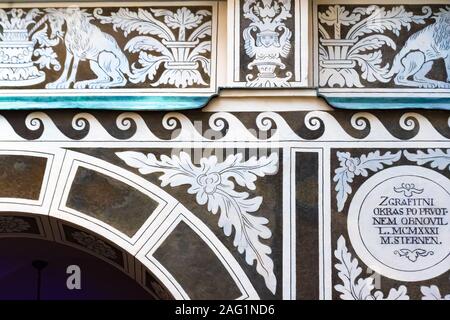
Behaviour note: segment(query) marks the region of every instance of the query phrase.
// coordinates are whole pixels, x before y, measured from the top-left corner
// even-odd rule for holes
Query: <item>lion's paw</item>
[[[89,88],[92,89],[105,89],[109,88],[109,85],[105,83],[91,83],[90,85],[89,83]]]
[[[426,82],[422,83],[421,83],[420,87],[422,88],[429,89],[433,89],[437,87],[438,86],[434,83]]]
[[[70,88],[70,85],[71,83],[67,81],[62,81],[64,82],[56,82],[50,83],[46,85],[46,88],[51,89],[66,89]]]
[[[74,89],[83,89],[87,87],[88,86],[88,82],[86,81],[78,81],[80,82],[76,82],[74,85]]]

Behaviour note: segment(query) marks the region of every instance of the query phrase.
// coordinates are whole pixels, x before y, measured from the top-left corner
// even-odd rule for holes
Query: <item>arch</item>
[[[20,238],[33,239],[52,242],[82,251],[107,263],[133,280],[155,299],[173,300],[174,298],[165,286],[143,265],[134,257],[118,248],[113,244],[98,235],[78,226],[50,216],[31,214],[23,212],[0,212],[0,241],[3,239]],[[64,236],[63,229],[69,229],[76,235],[70,239]],[[29,257],[35,257],[36,252],[32,252]],[[73,240],[81,240],[80,244]],[[73,260],[76,264],[78,260]],[[116,258],[122,258],[121,261]]]
[[[140,281],[145,281],[146,272],[155,277],[170,293],[176,299],[204,298],[231,299],[258,299],[259,297],[249,279],[239,264],[230,252],[204,223],[178,201],[158,186],[131,172],[103,160],[74,151],[58,148],[46,147],[45,153],[33,148],[0,150],[0,155],[5,154],[20,157],[30,157],[34,159],[44,159],[46,168],[42,170],[40,191],[37,199],[25,199],[18,197],[3,197],[0,192],[0,211],[11,216],[17,215],[37,217],[41,220],[40,235],[49,234],[57,241],[74,244],[73,231],[82,229],[88,236],[114,246],[127,257],[122,266],[123,272],[133,272]],[[190,273],[198,272],[198,268],[207,283],[221,285],[220,293],[211,288],[210,295],[206,296],[196,293],[193,283],[189,283]],[[196,250],[209,259],[209,266],[199,265],[195,258]],[[184,237],[190,242],[195,243],[195,248],[178,248]],[[104,202],[95,192],[100,189],[112,199]],[[177,265],[176,259],[182,259],[187,266],[191,266],[191,271]],[[134,265],[134,258],[145,267],[137,271],[138,267]],[[115,202],[114,196],[121,198]],[[108,259],[111,264],[117,263]],[[134,206],[126,206],[132,202]]]

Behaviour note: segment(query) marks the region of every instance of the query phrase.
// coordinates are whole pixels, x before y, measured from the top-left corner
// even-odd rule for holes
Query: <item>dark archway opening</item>
[[[40,296],[42,300],[115,299],[153,299],[151,295],[137,282],[110,264],[90,254],[72,247],[50,241],[27,238],[2,238],[0,242],[0,300],[37,300],[38,275],[37,270],[31,265],[34,260],[43,260],[49,264],[41,272]],[[72,275],[67,273],[67,268],[73,264],[80,268],[80,277],[81,289],[74,289],[70,290],[67,286],[67,279]]]

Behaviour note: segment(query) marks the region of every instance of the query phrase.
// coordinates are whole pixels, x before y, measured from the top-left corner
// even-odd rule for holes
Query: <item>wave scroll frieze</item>
[[[54,112],[40,112],[20,113],[22,114],[6,113],[0,114],[0,140],[7,141],[39,140],[74,141],[190,141],[223,143],[232,142],[323,141],[382,141],[427,140],[446,141],[450,136],[450,128],[449,121],[430,113],[422,113],[414,112],[400,113],[395,117],[363,112],[341,115],[336,112],[317,111],[284,113],[268,112],[256,113],[252,112],[236,114],[228,112],[206,113],[199,112],[187,113],[170,112],[166,113],[99,112],[95,113],[67,111],[67,117],[60,117]]]

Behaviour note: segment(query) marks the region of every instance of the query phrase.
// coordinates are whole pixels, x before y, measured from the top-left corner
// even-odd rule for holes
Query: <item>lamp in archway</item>
[[[36,296],[37,300],[40,300],[41,296],[41,275],[42,271],[48,264],[48,262],[41,260],[36,260],[32,261],[32,266],[36,269],[38,274],[37,277],[37,291]]]

